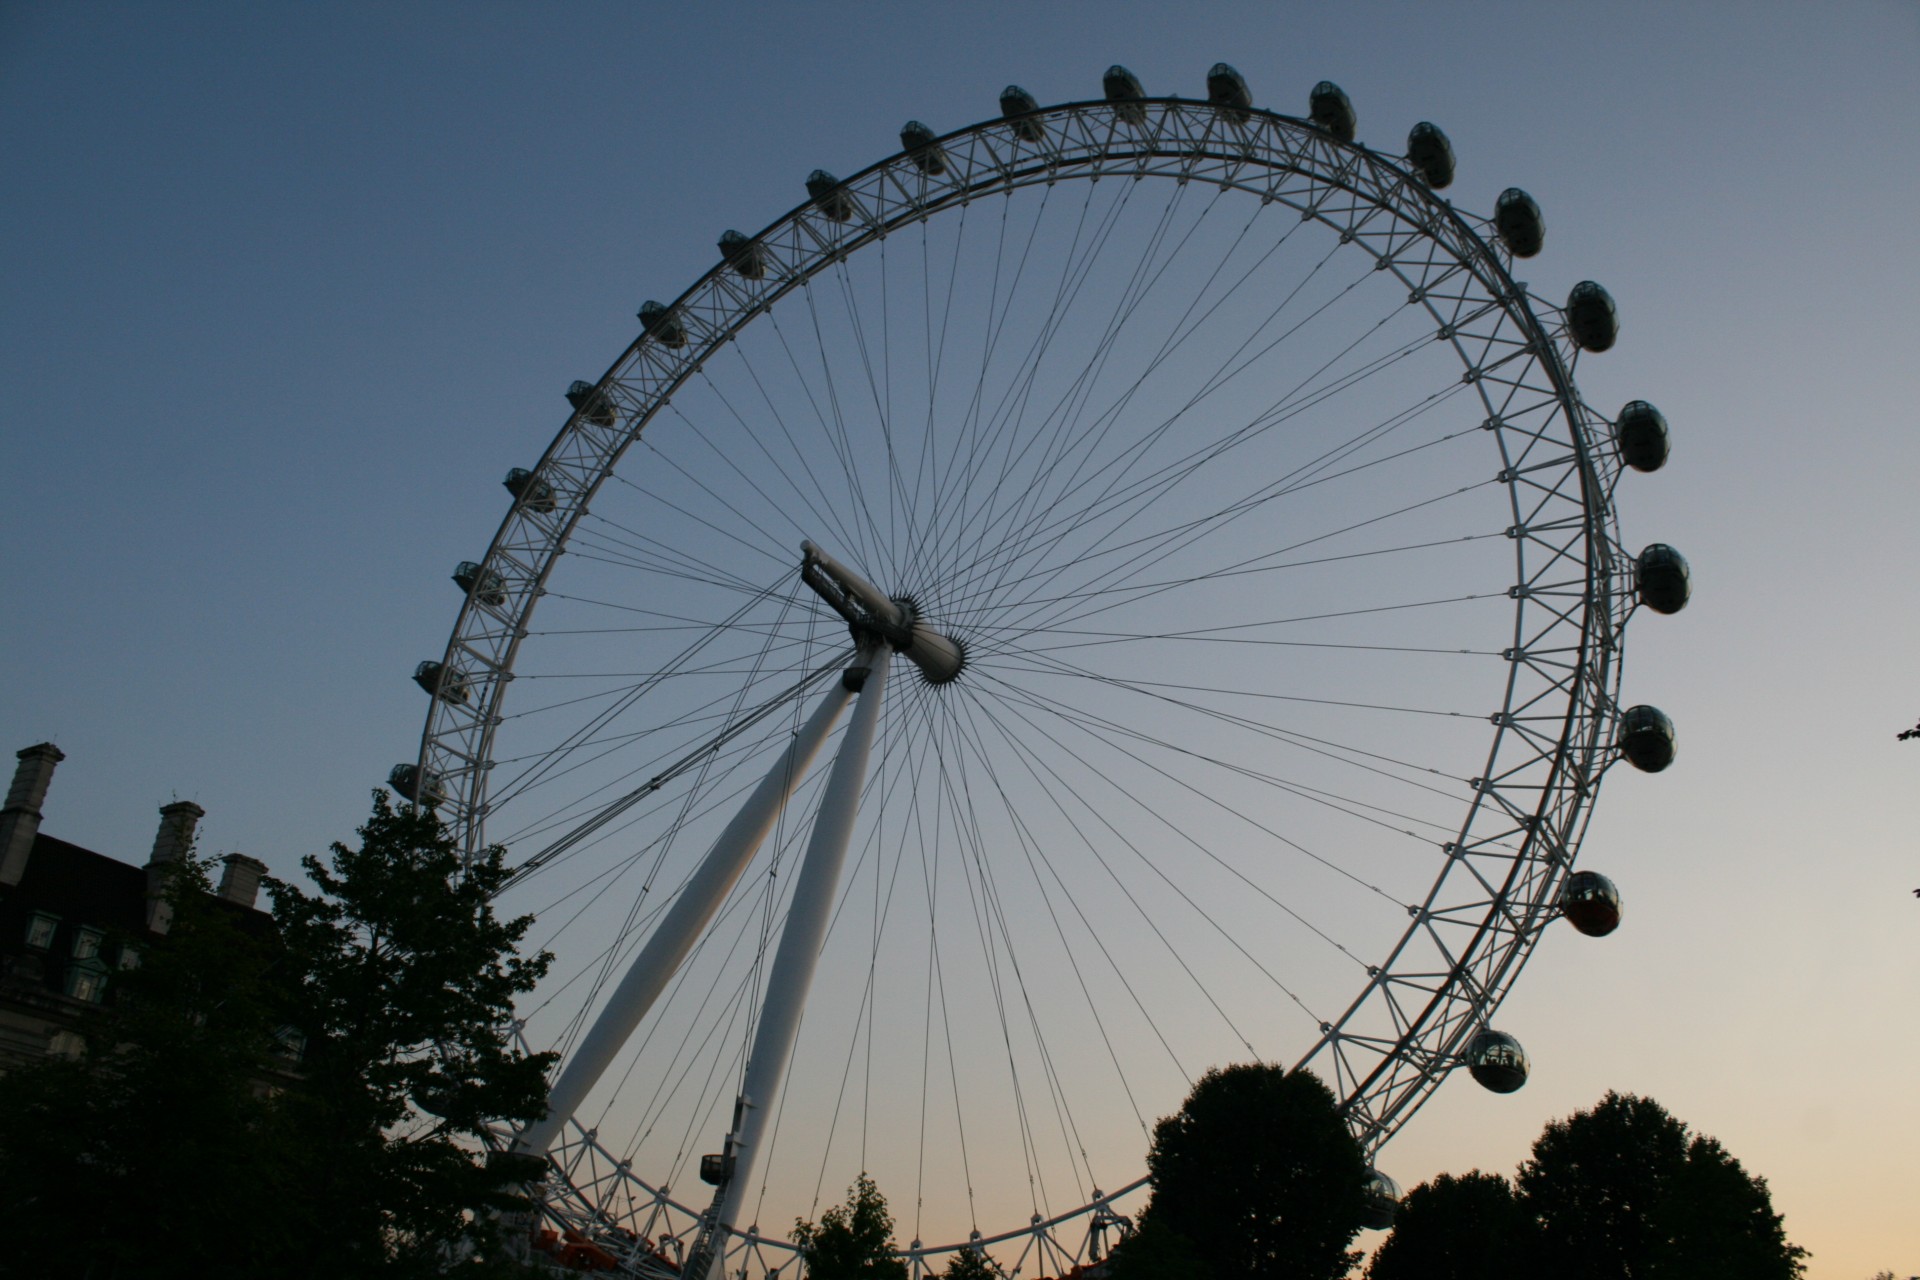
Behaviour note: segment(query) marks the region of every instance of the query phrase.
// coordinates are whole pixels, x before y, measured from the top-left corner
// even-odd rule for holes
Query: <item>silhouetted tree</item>
[[[1803,1274],[1806,1251],[1786,1241],[1780,1215],[1773,1212],[1764,1179],[1750,1175],[1712,1138],[1696,1135],[1653,1100],[1609,1092],[1594,1109],[1548,1125],[1516,1177],[1523,1205],[1540,1226],[1538,1272],[1574,1280],[1794,1280]]]
[[[1000,1280],[1000,1273],[984,1252],[974,1248],[967,1248],[950,1255],[946,1267],[940,1274],[944,1280]]]
[[[817,1225],[798,1219],[790,1237],[801,1250],[810,1280],[906,1280],[909,1273],[906,1261],[892,1255],[896,1247],[892,1237],[894,1222],[885,1199],[871,1178],[863,1171],[849,1190],[846,1204],[826,1209]]]
[[[1111,1251],[1107,1266],[1107,1280],[1212,1280],[1212,1273],[1199,1258],[1199,1250],[1193,1241],[1173,1231],[1158,1220],[1143,1214],[1137,1229]]]
[[[1152,1245],[1157,1228],[1192,1243],[1193,1255],[1216,1280],[1281,1276],[1293,1280],[1331,1280],[1344,1275],[1360,1255],[1347,1252],[1364,1219],[1366,1162],[1347,1130],[1332,1093],[1313,1074],[1265,1064],[1244,1064],[1210,1071],[1195,1085],[1181,1110],[1156,1125],[1147,1162],[1155,1190],[1142,1218],[1142,1252]]]
[[[433,815],[377,796],[358,849],[335,843],[329,861],[304,860],[319,894],[269,881],[276,933],[262,930],[212,897],[204,861],[189,855],[172,875],[172,926],[142,948],[142,964],[113,976],[112,1000],[88,1027],[85,1061],[35,1063],[10,1073],[0,1094],[0,1231],[9,1243],[0,1273],[113,1280],[314,1275],[373,1277],[526,1274],[494,1248],[493,1210],[521,1205],[516,1189],[540,1163],[490,1152],[478,1139],[490,1121],[527,1121],[544,1110],[547,1055],[523,1056],[511,1044],[512,997],[537,981],[548,958],[519,959],[514,948],[531,920],[498,921],[489,903],[506,874],[498,848],[467,866]]]
[[[1531,1273],[1535,1227],[1509,1181],[1501,1175],[1474,1171],[1461,1176],[1440,1175],[1408,1192],[1397,1212],[1392,1232],[1376,1251],[1366,1273],[1370,1280],[1478,1280],[1490,1276],[1521,1276]]]

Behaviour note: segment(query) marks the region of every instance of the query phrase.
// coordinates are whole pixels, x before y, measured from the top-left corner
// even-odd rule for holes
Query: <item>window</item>
[[[72,1030],[58,1030],[51,1033],[48,1049],[48,1055],[58,1058],[76,1059],[85,1055],[85,1042],[82,1036]]]
[[[298,1061],[303,1057],[306,1044],[306,1036],[295,1027],[284,1025],[277,1029],[274,1036],[275,1042],[273,1051],[278,1056],[291,1061]]]
[[[26,945],[33,948],[45,949],[51,947],[59,920],[57,916],[42,912],[35,912],[27,926]]]
[[[77,1000],[97,1003],[101,1000],[106,978],[100,973],[84,970],[75,970],[70,974],[67,985],[67,994]]]
[[[85,960],[98,958],[103,937],[100,931],[92,929],[83,929],[78,932],[73,945],[73,957],[78,960]]]

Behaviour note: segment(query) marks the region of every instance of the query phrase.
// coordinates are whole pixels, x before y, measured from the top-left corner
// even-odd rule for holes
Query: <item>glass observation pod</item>
[[[763,246],[737,230],[730,229],[723,233],[718,242],[718,247],[726,264],[745,279],[761,280],[765,274],[765,256]]]
[[[1314,124],[1342,143],[1353,143],[1356,134],[1357,116],[1349,98],[1336,83],[1322,80],[1312,89],[1309,99],[1310,118]]]
[[[1615,441],[1623,462],[1637,471],[1650,472],[1657,470],[1667,461],[1669,454],[1669,434],[1667,422],[1660,410],[1645,400],[1634,400],[1624,406],[1615,424]]]
[[[1209,101],[1242,124],[1250,118],[1252,99],[1249,87],[1239,72],[1227,63],[1219,62],[1208,71],[1207,84]]]
[[[1115,105],[1117,117],[1129,125],[1138,126],[1145,124],[1146,114],[1142,101],[1145,96],[1143,86],[1136,76],[1124,66],[1116,64],[1110,67],[1103,77],[1103,92],[1107,101]]]
[[[810,198],[823,215],[835,222],[846,222],[852,217],[854,210],[852,198],[836,177],[822,169],[815,169],[807,176],[806,185]]]
[[[919,172],[931,176],[943,176],[948,171],[948,159],[946,153],[935,141],[936,135],[930,127],[917,120],[910,120],[899,130],[902,147],[908,154],[909,158]]]
[[[1566,306],[1566,313],[1569,335],[1582,350],[1598,353],[1610,349],[1615,343],[1618,333],[1617,309],[1609,292],[1594,281],[1588,280],[1577,283],[1570,292]]]
[[[1514,1036],[1488,1028],[1474,1036],[1466,1051],[1465,1060],[1474,1079],[1490,1091],[1505,1094],[1515,1092],[1526,1083],[1530,1072],[1530,1063],[1523,1048]]]
[[[684,347],[687,339],[684,327],[669,307],[654,300],[648,300],[642,304],[638,314],[644,332],[648,337],[664,346],[675,349]]]
[[[1393,1226],[1402,1195],[1401,1188],[1395,1180],[1378,1168],[1369,1168],[1366,1179],[1366,1204],[1363,1224],[1367,1229],[1388,1230]]]
[[[1608,877],[1596,872],[1582,870],[1570,875],[1561,897],[1561,912],[1579,933],[1593,938],[1609,935],[1619,926],[1622,916],[1622,901],[1618,889]]]
[[[1511,186],[1500,194],[1495,203],[1494,222],[1498,237],[1515,258],[1531,258],[1540,252],[1544,242],[1544,219],[1540,207],[1525,190]]]
[[[451,577],[461,589],[479,603],[493,607],[497,607],[505,603],[506,598],[504,581],[497,572],[486,570],[477,562],[463,561],[457,565]]]
[[[564,393],[568,401],[583,418],[599,426],[613,426],[615,419],[613,408],[603,397],[596,395],[594,384],[575,379]]]
[[[446,793],[441,774],[430,769],[423,772],[418,765],[410,763],[395,764],[388,776],[388,786],[405,799],[434,809],[446,799]]]
[[[556,500],[552,487],[533,472],[524,468],[512,468],[506,475],[502,482],[523,509],[544,514],[556,509]]]
[[[1619,749],[1631,765],[1645,772],[1656,773],[1670,767],[1678,749],[1673,722],[1657,707],[1642,704],[1628,708],[1620,718]]]
[[[1636,559],[1636,587],[1642,602],[1655,611],[1664,614],[1673,614],[1684,608],[1690,597],[1690,568],[1684,556],[1673,547],[1663,543],[1653,543],[1644,548]]]
[[[1439,127],[1429,122],[1421,121],[1409,133],[1407,145],[1407,160],[1431,189],[1439,190],[1450,186],[1455,172],[1455,157],[1448,137]]]
[[[1009,85],[1001,92],[999,101],[1002,117],[1014,122],[1012,126],[1015,136],[1025,142],[1038,142],[1043,135],[1039,122],[1026,118],[1039,110],[1039,104],[1033,96],[1018,85]]]
[[[447,701],[463,705],[469,701],[469,691],[465,674],[456,668],[450,668],[440,661],[426,660],[418,664],[413,674],[414,681],[430,695],[436,694]]]

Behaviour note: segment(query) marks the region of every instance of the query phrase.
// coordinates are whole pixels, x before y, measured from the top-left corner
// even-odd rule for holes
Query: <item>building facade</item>
[[[166,934],[172,917],[165,893],[169,865],[190,853],[202,808],[182,800],[163,806],[153,846],[144,865],[127,862],[63,841],[42,831],[43,808],[56,766],[66,757],[56,746],[43,742],[17,752],[19,763],[0,816],[0,1074],[21,1061],[48,1055],[76,1055],[84,1048],[79,1026],[90,1010],[111,999],[115,972],[137,963],[141,948]],[[218,898],[251,928],[270,929],[270,918],[255,904],[265,865],[247,855],[225,854]]]

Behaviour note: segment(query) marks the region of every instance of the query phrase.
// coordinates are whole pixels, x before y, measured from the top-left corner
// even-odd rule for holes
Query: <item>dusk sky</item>
[[[481,555],[507,507],[501,474],[536,460],[567,416],[566,384],[598,377],[632,340],[642,299],[675,297],[713,264],[721,230],[762,228],[801,201],[811,168],[847,175],[893,152],[910,117],[943,131],[997,115],[1000,88],[1017,82],[1046,104],[1099,97],[1101,71],[1125,63],[1153,93],[1203,97],[1208,66],[1234,63],[1261,106],[1303,116],[1315,81],[1337,80],[1358,108],[1360,140],[1395,153],[1415,120],[1443,124],[1460,161],[1454,204],[1485,215],[1503,187],[1523,185],[1546,211],[1547,249],[1520,274],[1544,298],[1596,278],[1619,303],[1620,343],[1578,370],[1595,406],[1651,399],[1672,423],[1673,460],[1618,493],[1624,540],[1678,545],[1694,566],[1694,602],[1679,616],[1635,618],[1623,695],[1662,706],[1678,725],[1679,761],[1660,776],[1613,770],[1581,855],[1622,887],[1626,923],[1603,941],[1550,930],[1500,1012],[1534,1062],[1528,1087],[1504,1098],[1451,1078],[1380,1158],[1404,1187],[1443,1171],[1513,1170],[1542,1126],[1615,1090],[1650,1095],[1763,1175],[1816,1280],[1920,1273],[1914,1150],[1920,1147],[1919,745],[1893,739],[1919,717],[1915,405],[1920,7],[1910,0],[1700,5],[1362,2],[1339,6],[1282,4],[130,5],[13,3],[0,7],[0,532],[1,746],[60,745],[44,831],[135,862],[145,859],[161,804],[180,797],[203,805],[202,851],[252,853],[282,876],[354,829],[391,764],[415,758],[427,700],[408,678],[417,660],[440,656],[461,601],[450,570]]]

